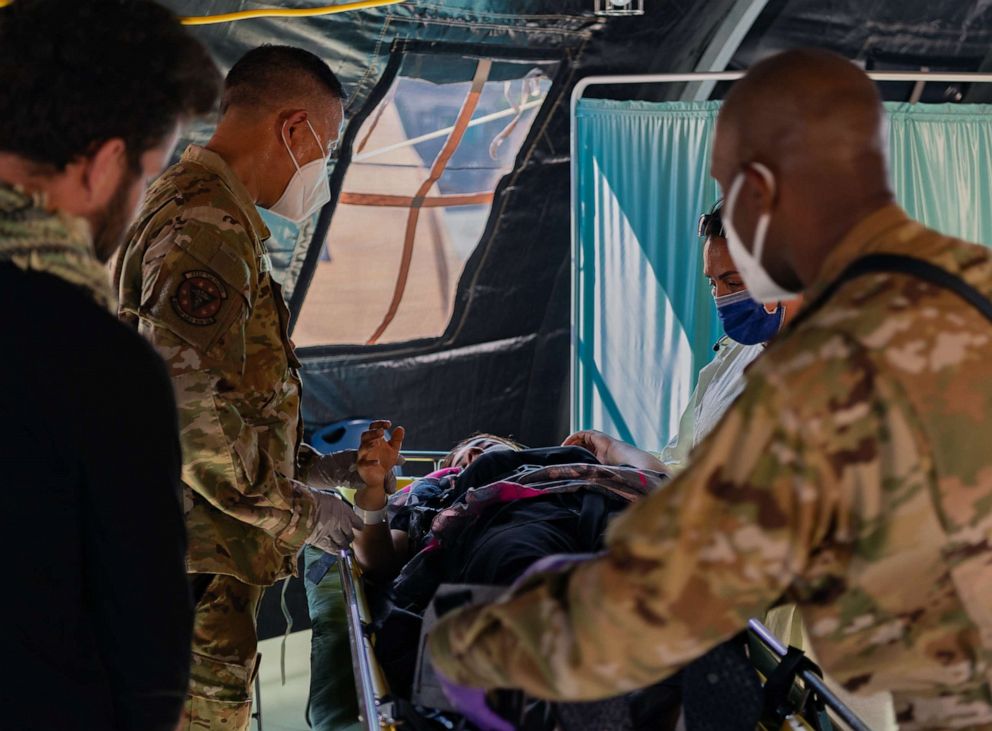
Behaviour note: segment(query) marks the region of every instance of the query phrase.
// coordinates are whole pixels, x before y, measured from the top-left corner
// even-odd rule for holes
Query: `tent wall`
[[[310,428],[351,415],[384,415],[408,426],[410,448],[438,448],[478,429],[513,435],[530,444],[549,444],[562,437],[567,429],[567,388],[569,337],[569,140],[568,95],[576,80],[584,75],[692,68],[698,54],[734,2],[722,0],[698,4],[667,0],[650,3],[647,17],[600,20],[591,15],[591,2],[580,0],[515,2],[456,0],[448,2],[415,2],[369,11],[301,20],[269,19],[195,29],[227,66],[250,47],[266,42],[298,44],[323,56],[344,81],[348,95],[349,130],[370,107],[372,98],[385,82],[391,59],[409,43],[430,44],[439,52],[457,51],[484,54],[487,47],[549,53],[560,59],[558,76],[510,175],[499,185],[486,231],[459,281],[452,320],[441,338],[384,346],[335,346],[303,349],[304,417]],[[305,295],[306,269],[317,255],[310,243],[315,225],[323,225],[335,210],[333,200],[322,216],[287,244],[285,232],[271,243],[296,314]],[[232,3],[173,0],[169,4],[181,14],[203,14],[232,10]]]
[[[681,103],[620,102],[582,99],[577,110],[578,237],[577,283],[578,309],[576,361],[576,426],[603,430],[649,449],[660,449],[672,435],[695,380],[695,374],[712,356],[711,346],[720,333],[710,294],[702,276],[701,247],[696,237],[695,219],[718,199],[717,187],[708,174],[709,156],[719,102]],[[992,161],[992,109],[984,105],[927,105],[887,104],[890,118],[889,153],[895,197],[913,217],[943,232],[992,245],[992,214],[987,171]]]
[[[193,28],[226,68],[248,49],[268,42],[306,47],[326,60],[346,85],[349,132],[383,90],[396,56],[417,44],[448,55],[454,69],[459,55],[484,53],[488,48],[548,55],[561,60],[553,89],[520,151],[513,170],[499,186],[485,233],[458,282],[452,319],[441,338],[390,345],[303,348],[305,392],[304,416],[310,428],[350,415],[387,415],[410,426],[408,446],[436,449],[478,429],[512,434],[531,444],[550,444],[568,429],[567,397],[571,276],[569,264],[569,145],[568,94],[576,81],[585,75],[693,71],[721,40],[721,25],[745,0],[650,0],[644,17],[603,19],[592,16],[592,0],[420,0],[387,7],[314,18],[262,19]],[[985,0],[966,0],[937,7],[923,0],[892,3],[833,2],[827,11],[817,0],[770,0],[731,65],[746,64],[772,50],[812,42],[856,56],[963,56],[963,68],[976,69],[989,45],[989,6]],[[277,274],[286,285],[295,318],[299,315],[322,242],[320,232],[335,213],[336,199],[317,218],[300,229],[280,223],[270,244]],[[309,7],[323,0],[163,0],[181,15],[204,15],[270,6]],[[676,85],[623,90],[634,98],[654,101],[678,99],[682,89]],[[349,157],[345,149],[332,175],[342,176]],[[209,124],[188,135],[191,140],[204,140]],[[602,87],[594,95],[628,99]],[[434,84],[446,81],[432,72]]]

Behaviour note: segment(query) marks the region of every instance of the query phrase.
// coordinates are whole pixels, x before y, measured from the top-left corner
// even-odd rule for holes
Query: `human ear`
[[[127,165],[126,144],[122,138],[112,138],[99,144],[92,153],[71,163],[68,167],[76,167],[77,178],[79,182],[81,207],[86,211],[94,211],[101,210],[107,206],[117,191],[125,174]]]

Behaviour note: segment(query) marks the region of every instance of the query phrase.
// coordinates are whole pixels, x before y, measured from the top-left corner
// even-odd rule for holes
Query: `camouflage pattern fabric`
[[[263,242],[269,235],[247,190],[218,155],[194,145],[152,185],[117,263],[115,275],[121,317],[149,339],[166,361],[175,388],[183,459],[184,506],[188,538],[187,570],[194,574],[219,574],[212,603],[197,607],[189,717],[190,728],[246,728],[249,709],[247,683],[255,669],[255,607],[261,588],[296,571],[295,557],[314,527],[315,504],[307,482],[311,477],[348,484],[358,479],[352,455],[322,457],[301,443],[299,364],[287,332],[288,314],[279,287],[270,274]]]
[[[879,273],[847,281],[823,307],[779,336],[747,373],[747,386],[716,429],[697,447],[686,470],[668,486],[631,507],[610,527],[605,557],[560,573],[539,575],[497,603],[452,614],[432,633],[431,650],[438,669],[458,683],[486,687],[518,687],[537,697],[574,700],[599,698],[645,686],[665,677],[736,632],[783,596],[797,602],[824,670],[855,692],[892,690],[900,729],[992,729],[992,451],[992,324],[951,291],[903,274]],[[991,251],[932,232],[890,205],[862,221],[832,252],[806,299],[811,302],[853,261],[869,253],[905,254],[931,261],[992,297]]]
[[[295,556],[314,527],[314,500],[305,482],[309,467],[327,465],[301,443],[299,364],[287,332],[288,314],[278,285],[271,277],[263,242],[269,235],[247,191],[218,155],[193,145],[151,188],[118,262],[115,280],[120,300],[120,315],[150,340],[167,363],[175,386],[184,459],[184,500],[189,541],[188,571],[228,574],[250,584],[267,585],[295,571]],[[357,476],[340,474],[343,483]]]
[[[84,220],[48,210],[43,196],[32,196],[14,187],[0,183],[0,263],[9,262],[21,269],[47,273],[84,289],[102,306],[114,313],[116,306],[107,270],[95,255],[89,226]]]
[[[196,607],[191,660],[190,685],[179,731],[247,731],[250,725],[252,702],[252,688],[257,667],[256,613],[262,592],[262,587],[248,585],[232,577],[221,575],[193,575],[194,594],[200,594]]]

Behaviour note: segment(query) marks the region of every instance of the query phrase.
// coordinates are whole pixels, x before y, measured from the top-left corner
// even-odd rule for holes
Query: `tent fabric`
[[[721,333],[712,300],[702,274],[702,248],[696,237],[696,219],[718,199],[718,188],[708,174],[709,156],[720,101],[659,103],[583,99],[577,109],[578,190],[576,271],[577,305],[573,427],[599,429],[648,449],[660,449],[674,433],[700,368],[713,357],[711,346]],[[992,194],[987,172],[992,160],[992,108],[986,105],[914,105],[889,103],[889,157],[895,195],[911,216],[942,232],[992,246],[992,212],[986,204]]]
[[[508,12],[506,3],[495,0],[447,0],[443,2],[406,3],[340,14],[305,18],[262,18],[223,24],[193,27],[192,32],[206,43],[225,71],[246,51],[266,43],[293,45],[310,51],[325,59],[344,85],[347,96],[344,115],[350,119],[360,112],[383,76],[390,57],[404,44],[423,42],[436,44],[438,52],[447,53],[447,47],[460,46],[461,53],[453,53],[449,64],[424,67],[418,75],[434,83],[464,79],[462,67],[475,65],[469,55],[483,55],[486,47],[568,49],[588,39],[589,29],[597,24],[583,1],[524,0]],[[292,298],[317,221],[312,220],[299,228],[283,223],[274,230],[269,245],[274,250],[273,265],[288,298]],[[167,0],[163,3],[179,15],[210,15],[273,5],[272,3],[187,0]],[[494,80],[526,73],[528,67],[505,64],[498,67]],[[201,126],[190,132],[184,143],[203,141],[209,132],[209,126]],[[302,8],[326,3],[312,1],[293,3]]]

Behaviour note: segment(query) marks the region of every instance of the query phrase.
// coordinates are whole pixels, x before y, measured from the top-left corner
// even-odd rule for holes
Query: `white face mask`
[[[325,204],[330,200],[330,190],[325,157],[320,157],[302,166],[298,164],[286,138],[285,125],[282,132],[283,142],[297,170],[287,185],[282,195],[276,203],[269,207],[270,211],[289,220],[298,225],[307,220]],[[323,144],[308,120],[306,122],[317,142],[319,149],[324,150]]]
[[[752,249],[754,254],[745,247],[734,227],[733,220],[734,204],[746,177],[742,170],[734,180],[727,195],[724,210],[723,222],[727,237],[729,252],[752,298],[757,301],[766,304],[771,304],[792,298],[797,294],[782,287],[770,276],[761,263],[765,241],[770,221],[770,213],[763,213],[759,218],[755,231]],[[750,165],[763,176],[774,193],[775,187],[775,179],[771,171],[761,163],[754,162]]]

